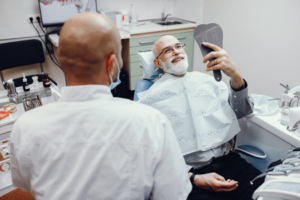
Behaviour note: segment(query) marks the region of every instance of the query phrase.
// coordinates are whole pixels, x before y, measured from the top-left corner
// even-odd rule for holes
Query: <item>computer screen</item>
[[[97,5],[96,0],[38,0],[40,9],[41,16],[43,27],[58,26],[62,25],[69,19],[73,16],[79,13],[86,12],[97,12]]]

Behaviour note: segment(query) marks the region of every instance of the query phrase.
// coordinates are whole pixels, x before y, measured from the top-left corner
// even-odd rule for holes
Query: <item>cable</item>
[[[46,44],[46,48],[49,53],[51,60],[62,70],[63,70],[59,64],[59,62],[56,57],[54,53],[53,46],[53,45],[50,41],[49,43],[48,34],[46,34],[41,25],[40,17],[38,15],[36,18],[41,29],[44,33],[45,34],[46,42],[47,46]],[[58,27],[51,32],[53,32],[59,28],[61,27]],[[54,59],[53,61],[52,54],[54,58]]]
[[[59,29],[63,28],[60,26],[58,27],[55,28],[55,29],[48,33],[48,34],[57,33],[58,29]]]
[[[40,23],[40,17],[38,16],[37,15],[36,20],[37,20],[40,27],[44,34],[46,35],[46,33],[43,29]]]
[[[54,29],[50,32],[49,33],[45,33],[45,32],[42,27],[41,24],[40,17],[38,16],[37,15],[36,20],[37,20],[39,25],[41,29],[44,33],[46,35],[48,35],[54,33],[59,29],[61,29],[62,26],[59,26]]]
[[[53,45],[49,40],[48,36],[43,29],[40,24],[40,17],[36,17],[37,20],[39,25],[40,26],[42,31],[44,32],[45,36],[45,43],[44,41],[40,35],[38,30],[37,29],[34,25],[33,23],[33,19],[34,18],[30,17],[30,21],[33,26],[34,27],[38,34],[38,35],[44,44],[46,49],[46,54],[49,55],[49,56],[53,63],[63,71],[62,67],[59,65],[59,61],[57,59],[54,54]],[[54,60],[53,58],[54,56]]]
[[[34,25],[33,23],[33,19],[34,18],[30,17],[31,24],[32,24],[36,31],[37,31],[38,35],[46,47],[46,45],[44,41],[40,35],[38,31]]]
[[[46,42],[49,53],[50,51],[49,55],[51,59],[54,63],[55,64],[63,71],[62,67],[60,66],[59,62],[56,57],[54,53],[53,46],[52,42],[49,40],[48,35],[46,35]]]

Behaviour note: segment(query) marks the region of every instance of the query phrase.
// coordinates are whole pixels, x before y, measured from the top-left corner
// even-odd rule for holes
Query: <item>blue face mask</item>
[[[111,79],[110,89],[112,90],[116,88],[121,82],[119,75],[120,77],[120,69],[119,64],[116,58],[115,59],[117,64],[118,70],[118,76],[116,81],[114,83],[111,76],[109,72],[110,81]]]

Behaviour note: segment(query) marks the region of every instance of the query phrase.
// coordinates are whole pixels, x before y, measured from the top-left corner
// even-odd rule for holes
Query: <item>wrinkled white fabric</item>
[[[138,94],[139,102],[146,104],[157,109],[167,116],[172,125],[183,154],[184,155],[198,151],[205,151],[220,146],[234,137],[240,130],[236,116],[228,102],[229,90],[224,82],[216,82],[213,77],[199,72],[191,72],[182,77],[176,77],[169,74],[165,74],[146,91]]]
[[[87,85],[85,86],[70,86],[62,88],[62,94],[59,102],[52,103],[35,109],[25,113],[18,119],[13,128],[11,135],[11,173],[14,186],[31,193],[36,200],[140,200],[144,199],[163,200],[181,200],[186,199],[191,190],[192,186],[189,180],[184,160],[170,124],[166,117],[156,110],[129,100],[112,97],[109,87],[98,85]]]

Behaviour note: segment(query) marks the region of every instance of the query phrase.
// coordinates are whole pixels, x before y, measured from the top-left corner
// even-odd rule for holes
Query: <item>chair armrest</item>
[[[150,81],[146,80],[139,80],[136,85],[134,95],[134,101],[138,101],[139,100],[137,94],[144,91],[148,90],[154,83]]]
[[[242,145],[238,147],[237,146],[236,151],[238,151],[238,152],[255,158],[264,159],[268,156],[262,151],[262,150],[256,147],[249,145]]]

